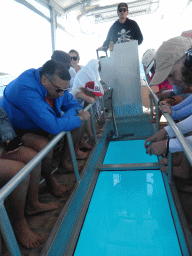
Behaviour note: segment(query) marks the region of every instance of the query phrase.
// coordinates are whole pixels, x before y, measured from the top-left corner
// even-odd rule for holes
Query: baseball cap
[[[96,86],[95,87],[95,82],[94,81],[90,81],[85,84],[85,89],[87,89],[87,90],[92,92],[95,96],[103,96],[103,94],[101,92],[100,87]]]
[[[180,60],[185,54],[188,49],[192,46],[192,40],[189,38],[181,36],[179,36],[170,39],[166,41],[161,45],[157,51],[154,59],[155,63],[155,73],[150,83],[150,85],[156,85],[161,83],[167,78],[176,62]]]
[[[119,11],[119,8],[123,7],[127,8],[128,11],[128,7],[127,3],[119,3],[118,6],[117,10],[118,9]]]
[[[59,50],[55,50],[52,55],[51,58],[52,60],[57,61],[63,63],[67,66],[68,70],[71,66],[72,67],[70,55],[67,53],[63,51]]]
[[[156,53],[155,49],[149,49],[143,54],[142,61],[143,66],[147,67],[146,68],[146,73],[148,74],[151,69],[152,68],[154,64],[154,60],[155,54]]]

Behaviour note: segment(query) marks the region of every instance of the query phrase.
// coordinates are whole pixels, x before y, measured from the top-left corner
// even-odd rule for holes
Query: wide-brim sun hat
[[[154,77],[152,79],[150,83],[150,85],[157,85],[163,82],[167,78],[176,62],[180,60],[183,56],[185,56],[186,51],[192,46],[192,39],[181,36],[177,36],[179,37],[172,38],[166,41],[161,45],[157,51],[154,59],[155,71]]]

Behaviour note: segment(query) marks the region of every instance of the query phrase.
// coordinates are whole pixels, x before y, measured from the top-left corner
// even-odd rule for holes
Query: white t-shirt
[[[102,94],[104,94],[104,91],[102,86],[100,83],[100,77],[98,67],[99,69],[99,60],[98,60],[92,59],[94,60],[90,60],[87,65],[81,68],[76,75],[74,80],[73,85],[71,92],[73,95],[74,96],[79,92],[81,91],[80,88],[81,87],[85,88],[85,85],[87,82],[94,81],[96,86],[100,88]]]
[[[70,91],[73,86],[74,82],[74,81],[76,74],[75,69],[72,67],[70,67],[69,72],[71,76],[70,85],[69,84]]]

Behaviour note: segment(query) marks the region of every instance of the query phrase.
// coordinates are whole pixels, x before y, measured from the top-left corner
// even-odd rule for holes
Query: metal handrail
[[[67,132],[68,143],[69,142],[70,151],[74,168],[77,182],[78,180],[79,182],[80,178],[78,170],[76,158],[74,158],[74,149],[70,132],[62,131],[51,140],[33,159],[27,164],[8,182],[0,189],[0,229],[8,249],[10,253],[10,255],[17,256],[15,255],[20,256],[21,255],[16,239],[5,208],[4,203],[5,198],[20,184],[23,180],[33,169],[45,156],[59,141]],[[94,104],[89,104],[84,110],[84,111],[88,111],[92,109],[92,107],[96,102],[92,103]],[[93,122],[92,125],[94,125]]]
[[[191,165],[192,167],[192,148],[191,146],[184,136],[181,132],[180,130],[172,118],[168,113],[162,113],[167,120],[167,121],[171,127],[181,145],[182,148],[187,158]],[[154,92],[150,87],[147,83],[147,85],[152,95],[156,105],[158,106],[159,104],[159,100],[155,93]]]
[[[17,174],[0,189],[0,201],[4,200],[19,184],[30,172],[45,156],[59,141],[67,132],[66,131],[62,131],[51,140],[35,157],[18,172]],[[84,110],[84,111],[88,111],[95,103],[91,104],[89,104]]]

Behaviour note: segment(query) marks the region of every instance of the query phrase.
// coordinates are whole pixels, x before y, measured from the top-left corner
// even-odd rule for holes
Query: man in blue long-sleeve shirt
[[[44,137],[38,135],[40,134],[53,134],[55,135],[62,131],[70,131],[82,126],[90,117],[88,112],[82,110],[82,107],[67,90],[70,82],[70,75],[66,66],[53,60],[50,60],[45,63],[42,68],[36,69],[30,69],[24,72],[18,77],[6,86],[1,102],[1,106],[5,109],[17,134],[21,136],[26,145],[39,152],[49,141]],[[63,196],[68,191],[61,187],[57,181],[53,177],[50,173],[51,159],[51,153],[45,157],[42,166],[42,174],[46,180],[47,187],[57,196]],[[85,153],[76,148],[76,156],[79,158],[84,158],[86,157]],[[76,129],[76,134],[78,133]]]
[[[104,50],[106,51],[109,47],[110,42],[112,41],[114,44],[118,42],[120,43],[124,41],[138,40],[138,45],[140,45],[141,44],[143,40],[143,36],[140,29],[138,25],[135,21],[128,18],[127,19],[128,11],[128,7],[127,3],[121,3],[118,5],[117,12],[119,19],[114,23],[113,24],[109,30],[107,37],[102,47],[98,48],[98,50]]]

